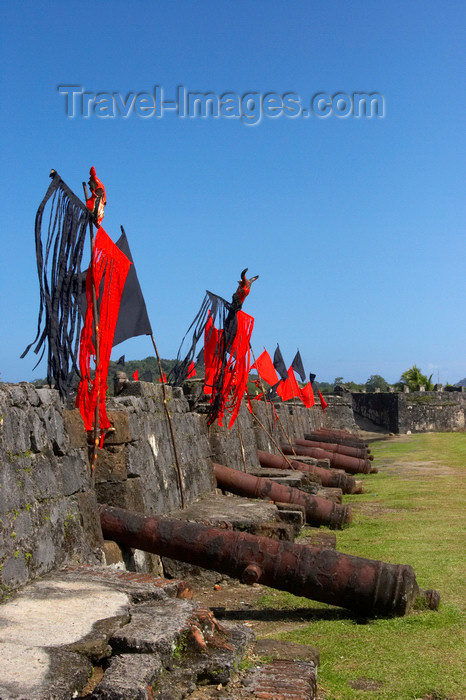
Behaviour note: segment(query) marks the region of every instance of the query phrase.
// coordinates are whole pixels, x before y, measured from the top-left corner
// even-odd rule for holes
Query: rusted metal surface
[[[364,473],[370,473],[372,469],[370,460],[364,460],[331,452],[318,448],[312,448],[295,445],[293,446],[295,454],[301,456],[307,456],[319,459],[329,459],[331,467],[342,469],[351,474]],[[282,443],[281,448],[284,454],[291,454],[293,449],[288,445]]]
[[[351,507],[339,505],[328,499],[311,495],[292,487],[279,484],[272,479],[254,476],[219,464],[214,463],[214,472],[219,488],[241,496],[285,503],[299,504],[305,508],[306,520],[309,524],[316,526],[325,525],[332,529],[340,529],[347,525],[351,522]]]
[[[318,476],[323,486],[334,488],[339,488],[346,494],[361,493],[360,486],[356,482],[354,477],[342,471],[336,471],[308,464],[291,459],[291,467],[300,471],[311,473]],[[265,467],[281,469],[290,469],[290,464],[283,456],[275,455],[258,449],[258,456],[261,466]]]
[[[328,451],[361,459],[367,459],[372,460],[373,456],[368,454],[366,449],[348,446],[335,443],[325,443],[325,447],[323,447],[323,443],[306,439],[302,439],[296,438],[295,440],[296,444],[306,447],[312,447],[320,449],[325,449]]]
[[[368,443],[353,439],[349,438],[345,438],[321,433],[316,431],[312,431],[312,432],[304,434],[304,438],[307,439],[322,442],[338,443],[342,445],[352,446],[360,448],[364,448],[370,452],[369,445]]]
[[[389,564],[337,552],[327,548],[319,548],[279,541],[230,530],[222,530],[195,523],[175,519],[147,517],[121,509],[100,505],[99,510],[104,537],[132,547],[218,571],[238,579],[255,582],[315,600],[347,608],[364,616],[381,615],[403,615],[409,611],[417,597],[422,596],[428,605],[437,607],[439,596],[429,592],[427,596],[419,590],[412,566]]]

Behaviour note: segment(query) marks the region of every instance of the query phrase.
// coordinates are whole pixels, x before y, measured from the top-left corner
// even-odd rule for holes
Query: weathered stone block
[[[90,468],[87,463],[87,456],[84,450],[73,450],[62,458],[60,470],[62,478],[62,484],[63,494],[66,496],[79,492],[87,488],[90,482]]]
[[[79,410],[75,409],[71,410],[64,409],[63,413],[64,427],[70,441],[70,446],[73,448],[87,448],[87,439],[86,432],[84,428],[84,424],[81,416]]]
[[[104,503],[113,506],[136,511],[141,513],[145,513],[144,495],[145,487],[140,478],[132,478],[124,482],[118,483],[107,482],[96,485],[97,499],[99,503]]]
[[[118,445],[111,446],[109,445],[98,452],[98,456],[95,471],[95,482],[100,483],[108,481],[113,482],[118,482],[125,481],[128,476],[126,465],[126,453],[124,446]]]
[[[104,445],[108,446],[111,445],[117,445],[127,443],[133,439],[130,428],[128,416],[127,412],[111,410],[108,413],[108,417],[114,429],[115,430],[106,434]]]
[[[26,452],[31,449],[30,428],[25,411],[15,407],[9,407],[3,419],[3,423],[2,430],[5,444],[10,454],[15,455]]]
[[[55,406],[47,406],[43,413],[43,419],[46,433],[53,447],[54,454],[59,455],[65,455],[70,445],[69,438],[65,432],[64,427],[63,418]]]

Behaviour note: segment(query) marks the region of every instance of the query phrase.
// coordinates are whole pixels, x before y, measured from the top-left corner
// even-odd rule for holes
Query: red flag
[[[321,406],[324,413],[325,413],[325,410],[328,404],[326,402],[323,396],[322,395],[320,390],[318,390]]]
[[[301,391],[298,384],[295,376],[293,367],[291,365],[288,371],[288,375],[291,387],[293,394],[293,398],[296,397],[301,397]]]
[[[288,377],[285,381],[281,381],[276,390],[277,394],[282,398],[282,401],[286,401],[296,397],[300,397],[301,392],[296,380],[293,369],[291,366],[288,370]]]
[[[196,376],[196,373],[195,366],[193,361],[191,361],[190,366],[189,364],[187,378],[190,378]]]
[[[135,371],[132,376],[132,377],[135,381],[139,381],[139,379],[138,370],[135,370]]]
[[[251,370],[255,367],[259,375],[265,382],[271,386],[275,386],[279,382],[279,378],[274,367],[272,360],[268,352],[265,350],[259,356],[256,360],[254,364],[251,368]]]
[[[310,381],[301,389],[300,396],[301,394],[301,399],[306,407],[309,408],[315,405],[315,401],[312,386]]]
[[[163,373],[163,383],[166,383],[167,382],[167,378],[165,373]],[[159,377],[159,383],[162,383],[162,378]]]

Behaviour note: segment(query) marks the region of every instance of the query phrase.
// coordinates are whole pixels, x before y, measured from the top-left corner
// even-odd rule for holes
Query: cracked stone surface
[[[101,658],[109,653],[108,640],[112,633],[129,619],[130,600],[127,594],[110,589],[100,584],[86,581],[56,581],[45,579],[36,582],[25,589],[12,600],[0,606],[0,697],[4,700],[28,699],[33,700],[69,700],[73,692],[82,688],[91,668],[90,659]],[[87,659],[76,651],[86,654]]]

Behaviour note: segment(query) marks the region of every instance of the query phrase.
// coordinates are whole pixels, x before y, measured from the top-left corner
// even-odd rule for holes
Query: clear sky
[[[0,371],[3,382],[45,377],[44,362],[33,372],[34,356],[18,357],[35,335],[39,301],[34,240],[34,214],[49,184],[49,171],[53,167],[79,196],[92,164],[106,187],[108,202],[103,226],[115,241],[124,224],[161,356],[171,359],[208,289],[230,300],[243,267],[260,276],[243,308],[256,318],[252,345],[257,355],[266,347],[272,354],[278,341],[288,364],[299,347],[306,369],[323,381],[340,377],[361,382],[378,373],[393,383],[414,362],[437,381],[453,383],[466,376],[465,267],[466,6],[464,1],[406,0],[193,1],[107,0],[97,3],[15,0],[2,4],[1,156]],[[384,117],[293,116],[285,110],[251,125],[246,117],[181,117],[169,110],[162,117],[134,109],[127,116],[101,117],[104,103],[91,103],[90,116],[66,116],[66,96],[56,88],[73,85],[89,93],[114,93],[120,100],[162,86],[164,99],[174,101],[179,84],[189,92],[242,95],[297,94],[306,108],[315,94],[379,93],[384,99]],[[115,347],[112,358],[138,359],[153,354],[152,342],[143,336]]]

